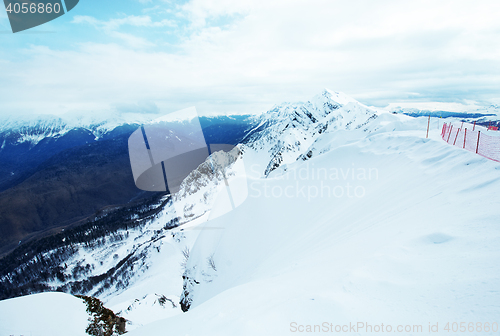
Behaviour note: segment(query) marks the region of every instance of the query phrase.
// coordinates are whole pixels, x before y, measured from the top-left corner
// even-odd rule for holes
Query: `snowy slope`
[[[299,325],[370,323],[374,325],[422,325],[425,332],[429,323],[438,323],[441,335],[446,322],[498,322],[500,275],[496,267],[500,260],[500,230],[497,212],[500,165],[445,143],[440,138],[440,120],[432,120],[430,139],[424,139],[428,120],[375,111],[340,93],[327,90],[304,104],[283,104],[262,115],[259,124],[249,136],[236,163],[244,163],[249,197],[235,210],[219,216],[227,203],[220,195],[224,188],[220,175],[204,179],[192,190],[189,182],[160,214],[142,226],[128,232],[127,238],[114,244],[109,241],[92,250],[80,245],[67,271],[79,263],[92,263],[91,276],[101,274],[131,253],[137,258],[109,285],[102,284],[89,293],[102,299],[106,306],[130,320],[129,335],[288,335]],[[242,173],[236,164],[227,171],[230,181]],[[177,217],[182,226],[170,230],[165,226]],[[245,191],[232,190],[234,198],[244,198]],[[182,314],[180,300],[189,310]],[[360,330],[351,334],[370,334]]]
[[[366,129],[326,132],[309,146],[317,151],[310,159],[291,162],[277,169],[266,178],[262,174],[266,163],[258,149],[247,149],[243,157],[248,170],[256,173],[248,180],[250,195],[241,207],[206,224],[225,229],[202,231],[192,248],[185,275],[194,276],[188,284],[191,307],[187,313],[174,316],[133,331],[130,335],[286,335],[299,325],[316,325],[325,322],[339,325],[360,322],[376,325],[421,325],[427,330],[429,323],[438,323],[442,335],[447,322],[495,322],[500,313],[499,296],[500,275],[496,266],[500,260],[500,232],[496,213],[500,168],[498,164],[446,144],[440,139],[437,122],[432,125],[431,139],[425,139],[426,121],[383,113]],[[360,328],[356,334],[366,334]],[[327,197],[327,186],[332,194]]]
[[[298,163],[296,168],[300,169],[309,164],[309,168],[365,169],[376,168],[379,177],[365,180],[350,176],[345,179],[322,182],[337,186],[353,185],[352,197],[313,197],[314,193],[296,196],[297,188],[321,187],[321,180],[297,180],[276,177],[249,181],[262,195],[249,198],[244,205],[223,217],[214,220],[211,225],[225,228],[219,231],[203,231],[194,245],[188,266],[210,270],[206,260],[212,255],[217,269],[210,282],[200,279],[194,294],[192,307],[187,313],[153,323],[129,335],[288,335],[293,321],[301,325],[329,323],[344,325],[349,323],[366,322],[376,325],[424,325],[439,323],[443,335],[446,322],[473,321],[496,322],[500,312],[500,276],[497,266],[500,261],[500,231],[497,212],[500,165],[443,143],[434,129],[431,140],[424,139],[422,128],[416,132],[408,131],[378,133],[354,143],[338,147],[307,162]],[[291,186],[293,197],[272,197],[272,191],[284,190]],[[361,187],[366,191],[364,197],[356,197],[353,187]],[[270,197],[264,197],[266,184]]]
[[[258,151],[265,156],[261,159],[267,161],[267,165],[263,173],[266,176],[281,165],[293,162],[306,153],[306,149],[325,132],[331,132],[339,130],[351,130],[363,128],[371,121],[377,118],[377,112],[371,109],[342,93],[325,90],[306,103],[287,103],[275,106],[272,110],[261,116],[259,125],[245,139],[251,149]]]
[[[71,295],[60,293],[42,293],[6,300],[0,301],[0,335],[4,336],[11,335],[56,336],[82,336],[86,335],[85,330],[88,324],[87,320],[89,316],[86,311],[86,306],[84,301]]]

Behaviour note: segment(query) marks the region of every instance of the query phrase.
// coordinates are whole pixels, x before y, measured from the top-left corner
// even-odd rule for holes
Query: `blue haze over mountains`
[[[17,128],[0,129],[0,210],[0,256],[4,255],[25,241],[58,232],[65,227],[78,225],[97,211],[113,206],[138,204],[151,197],[153,193],[139,190],[134,184],[128,156],[127,140],[130,135],[140,125],[125,123],[96,136],[96,129],[99,125],[75,127],[61,134],[54,135],[47,131],[47,125],[30,124]],[[207,143],[216,143],[237,144],[242,140],[255,121],[254,117],[237,115],[233,116],[200,117],[200,121]],[[172,122],[172,129],[175,134],[175,129],[190,121]],[[26,134],[38,140],[26,142]]]

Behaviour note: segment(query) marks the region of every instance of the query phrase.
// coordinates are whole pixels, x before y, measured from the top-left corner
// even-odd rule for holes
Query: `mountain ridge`
[[[497,246],[500,234],[494,220],[494,211],[487,208],[479,219],[473,209],[481,204],[479,196],[486,194],[491,203],[497,200],[498,179],[493,179],[498,165],[474,154],[446,144],[440,139],[438,119],[431,121],[430,138],[426,138],[427,119],[376,111],[354,101],[336,102],[330,92],[324,91],[306,103],[288,103],[277,105],[266,115],[261,115],[237,147],[241,153],[227,158],[230,164],[222,173],[208,174],[210,159],[199,166],[181,187],[181,191],[155,210],[150,217],[125,212],[129,226],[105,232],[94,240],[92,222],[78,236],[89,235],[88,241],[69,244],[62,250],[49,245],[14,267],[14,271],[0,275],[0,285],[23,276],[28,264],[43,268],[50,265],[54,271],[29,284],[31,291],[63,290],[75,294],[95,295],[114,311],[131,322],[127,328],[131,335],[182,333],[210,335],[233,334],[288,334],[291,318],[302,315],[305,323],[335,318],[335,323],[345,323],[360,318],[369,321],[374,316],[381,321],[412,321],[429,313],[442,319],[451,316],[471,317],[470,308],[479,298],[493,304],[499,297],[491,294],[497,280],[495,267],[484,266],[484,260],[500,260],[498,249],[483,246]],[[249,187],[248,196],[239,189],[230,189],[233,197],[248,197],[241,205],[221,216],[217,213],[227,205],[222,192],[239,177],[244,177]],[[498,309],[488,311],[480,306],[479,313],[487,320],[497,315]],[[454,309],[443,312],[439,305],[443,303]],[[98,219],[115,218],[111,211]],[[463,259],[471,271],[463,274]],[[478,231],[477,220],[488,235]],[[208,322],[203,324],[190,323],[195,319]],[[195,187],[191,180],[199,178],[203,177]],[[457,299],[456,293],[462,293],[469,294]],[[483,282],[476,282],[479,273]],[[69,239],[61,234],[57,239]]]

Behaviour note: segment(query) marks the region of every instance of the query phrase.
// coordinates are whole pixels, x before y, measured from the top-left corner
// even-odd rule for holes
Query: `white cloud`
[[[75,15],[73,19],[72,23],[86,23],[95,26],[103,25],[103,22],[93,17],[89,16]]]
[[[117,31],[123,26],[142,27],[176,27],[175,22],[165,19],[158,21],[153,21],[150,16],[145,15],[139,16],[132,15],[117,19],[111,19],[107,21],[102,21],[90,16],[86,16],[76,15],[73,19],[72,23],[80,24],[82,23],[89,24],[103,31],[110,36],[121,40],[129,46],[133,48],[141,48],[155,46],[155,44],[144,38],[127,33]]]
[[[154,45],[149,40],[121,31],[122,27],[171,27],[173,21],[154,21],[148,16],[131,16],[103,21],[90,17],[76,16],[73,22],[89,24],[125,43],[104,45],[85,43],[74,51],[59,51],[48,48],[34,47],[28,51],[29,59],[0,66],[2,85],[0,96],[2,109],[105,109],[118,104],[132,104],[142,100],[154,102],[160,110],[166,112],[193,105],[203,112],[256,112],[270,107],[275,103],[307,99],[325,87],[345,92],[369,104],[384,105],[390,101],[457,100],[497,101],[500,78],[500,22],[495,15],[500,9],[500,1],[471,2],[467,1],[353,1],[345,2],[316,0],[260,1],[243,0],[239,1],[194,0],[179,8],[178,17],[190,20],[180,44],[171,51],[141,48]],[[30,95],[24,96],[27,87]]]
[[[179,15],[180,15],[189,19],[192,27],[197,28],[204,27],[206,24],[208,19],[216,17],[232,16],[236,14],[247,15],[251,13],[252,7],[257,7],[262,5],[257,1],[251,1],[243,0],[239,1],[223,0],[192,0],[182,6]]]
[[[125,45],[127,45],[135,49],[138,49],[155,46],[155,44],[143,38],[129,34],[116,31],[110,31],[108,32],[109,36],[117,38],[121,40],[127,44]]]
[[[115,30],[119,29],[122,25],[128,25],[138,27],[176,27],[176,23],[171,20],[164,19],[164,20],[153,22],[150,16],[144,15],[138,16],[132,15],[126,16],[122,18],[116,19],[111,19],[107,21],[102,21],[90,16],[86,16],[76,15],[73,19],[72,23],[86,23],[90,24],[94,26],[103,28],[107,30]]]

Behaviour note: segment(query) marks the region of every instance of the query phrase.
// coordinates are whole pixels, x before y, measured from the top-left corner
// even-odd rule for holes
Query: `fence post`
[[[453,127],[453,125],[451,125],[449,134],[447,139],[447,143],[449,143],[449,138],[450,138]]]
[[[457,129],[457,133],[453,144],[454,146],[458,137],[458,135],[460,131],[460,129]]]
[[[447,124],[443,123],[442,132],[441,133],[441,137],[444,138],[445,131],[446,127],[446,125]]]
[[[467,128],[465,128],[464,139],[463,147],[465,150],[466,140]]]
[[[475,129],[476,121],[474,121],[473,132]]]
[[[430,114],[428,118],[428,122],[427,131],[426,138],[428,138],[429,129],[430,123]]]
[[[462,122],[460,129],[464,128],[463,127],[464,122]]]
[[[478,131],[478,136],[476,150],[476,155],[478,153],[478,149],[480,137],[480,131]]]

